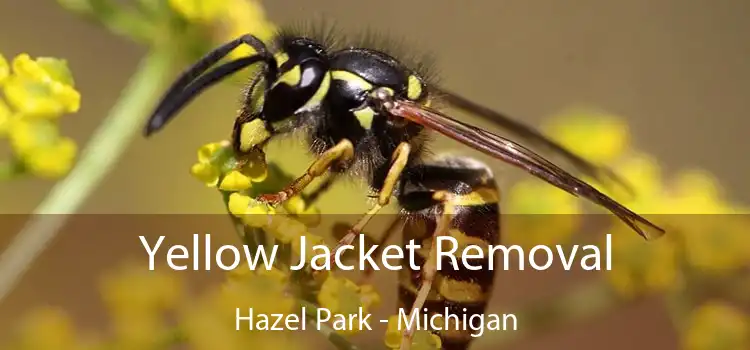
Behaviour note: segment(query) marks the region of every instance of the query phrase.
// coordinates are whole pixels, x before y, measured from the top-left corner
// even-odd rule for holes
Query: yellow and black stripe
[[[454,158],[447,161],[421,166],[405,175],[400,203],[405,209],[404,245],[413,239],[421,246],[415,257],[415,264],[423,267],[427,261],[439,221],[444,213],[452,212],[447,234],[458,242],[459,247],[456,252],[459,263],[455,269],[450,258],[443,257],[441,270],[436,272],[432,287],[422,308],[429,315],[446,313],[458,316],[459,324],[450,323],[441,327],[444,331],[435,331],[443,340],[443,349],[466,349],[473,339],[471,327],[459,323],[465,314],[467,321],[471,315],[484,314],[494,283],[494,271],[490,271],[487,255],[481,259],[466,259],[473,266],[485,266],[479,270],[466,269],[461,263],[463,247],[467,245],[488,246],[499,242],[500,228],[499,191],[489,170],[466,158]],[[413,307],[423,281],[422,270],[405,269],[401,273],[399,284],[399,307],[409,310]],[[437,191],[450,194],[444,201],[430,200]]]

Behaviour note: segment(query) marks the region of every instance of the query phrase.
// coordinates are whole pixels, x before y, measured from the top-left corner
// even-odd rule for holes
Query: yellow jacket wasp
[[[238,156],[261,148],[272,138],[299,132],[307,137],[309,149],[317,158],[305,173],[280,192],[264,195],[258,198],[271,204],[278,204],[301,192],[316,178],[330,171],[364,178],[378,195],[377,202],[338,244],[351,244],[368,221],[395,196],[407,222],[421,222],[420,228],[405,228],[404,239],[428,240],[439,235],[458,234],[492,244],[499,240],[499,195],[492,173],[483,163],[470,158],[451,155],[426,158],[424,150],[426,131],[432,130],[521,169],[576,196],[581,196],[609,210],[643,237],[649,239],[662,236],[663,230],[571,174],[520,144],[450,117],[432,106],[440,102],[493,121],[522,139],[563,156],[585,174],[600,180],[606,176],[617,179],[613,174],[584,160],[532,129],[505,116],[430,83],[428,75],[418,67],[408,66],[385,51],[367,45],[338,46],[325,36],[283,30],[269,48],[253,35],[244,35],[213,50],[188,69],[174,82],[144,128],[147,136],[161,129],[189,102],[207,88],[246,67],[261,63],[261,70],[245,91],[243,104],[233,128],[232,145]],[[399,295],[402,306],[439,313],[449,308],[456,313],[479,314],[484,312],[494,277],[489,271],[435,271],[435,246],[421,256],[422,270],[409,272],[402,277]],[[462,349],[472,341],[467,332],[441,332],[444,348]],[[230,61],[208,70],[241,44],[255,49],[255,54]],[[408,348],[412,334],[406,330],[401,349]]]

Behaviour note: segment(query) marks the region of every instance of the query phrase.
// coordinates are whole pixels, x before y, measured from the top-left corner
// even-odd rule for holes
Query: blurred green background
[[[592,106],[627,119],[638,148],[655,156],[667,171],[699,167],[716,175],[732,201],[750,203],[748,120],[750,81],[749,2],[744,0],[704,1],[697,0],[567,1],[488,1],[384,0],[375,2],[334,0],[298,1],[263,1],[269,19],[278,25],[321,15],[333,19],[346,33],[371,28],[417,44],[414,49],[431,52],[437,59],[442,84],[472,99],[522,119],[534,125],[571,107]],[[228,137],[242,86],[236,83],[216,87],[192,104],[168,129],[149,141],[137,137],[117,166],[80,210],[84,214],[224,213],[224,207],[214,191],[205,189],[187,173],[199,145]],[[76,17],[51,0],[6,1],[0,2],[0,51],[9,59],[21,52],[67,59],[83,98],[81,112],[61,119],[63,132],[79,141],[81,148],[115,101],[146,49]],[[91,292],[81,292],[104,266],[96,257],[127,255],[118,248],[134,237],[119,235],[93,242],[77,236],[59,237],[66,250],[48,250],[48,263],[35,265],[20,289],[34,293],[16,292],[0,309],[0,326],[13,324],[14,313],[40,301],[51,301],[74,309],[83,307]],[[521,344],[518,349],[566,348],[595,349],[606,346],[611,349],[676,348],[666,316],[646,301],[627,310]],[[30,213],[54,183],[30,179],[0,185],[0,213]],[[364,199],[353,195],[352,185],[343,185],[322,200],[321,207],[326,213],[359,213],[365,208]],[[547,290],[554,285],[545,281],[565,278],[546,273],[544,278],[518,273],[516,287],[502,287],[506,299],[525,294],[524,289]],[[295,173],[304,170],[309,160],[300,149],[284,153],[281,165]],[[67,285],[64,279],[53,278],[71,267],[60,264],[74,256],[76,260],[76,286]],[[522,174],[496,162],[494,166],[504,185]],[[456,149],[458,145],[441,139],[436,142],[436,149]],[[272,148],[268,156],[278,155],[283,144]],[[575,340],[586,336],[589,346]],[[0,236],[0,247],[11,239]],[[87,254],[93,249],[107,251]]]

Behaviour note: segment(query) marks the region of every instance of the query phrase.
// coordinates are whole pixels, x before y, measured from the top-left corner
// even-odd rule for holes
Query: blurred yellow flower
[[[332,314],[357,315],[361,307],[364,314],[368,314],[370,309],[375,306],[380,302],[380,298],[371,286],[362,287],[358,286],[352,281],[342,277],[331,275],[325,281],[321,287],[318,297],[318,301],[322,307],[328,309]],[[347,331],[339,331],[340,333],[349,334],[355,333],[362,330],[360,329],[345,330]]]
[[[18,158],[22,161],[29,172],[35,175],[45,178],[55,178],[67,174],[73,164],[77,151],[77,146],[72,139],[60,136],[58,127],[49,120],[24,118],[11,121],[9,129],[9,139],[11,146]]]
[[[318,208],[314,206],[308,206],[304,199],[301,196],[297,195],[284,202],[283,205],[284,209],[289,213],[294,215],[301,222],[310,227],[315,226],[320,223],[320,212]]]
[[[615,186],[604,188],[597,186],[599,190],[611,196],[627,207],[641,214],[648,214],[661,213],[665,207],[663,199],[665,190],[661,169],[657,160],[650,155],[634,151],[624,157],[612,167],[614,172],[624,179],[631,188],[635,192],[635,196],[626,192],[619,186]]]
[[[745,267],[750,260],[750,236],[747,229],[750,225],[750,221],[745,216],[733,215],[681,215],[675,219],[680,221],[680,232],[675,232],[683,238],[686,260],[690,266],[701,271],[719,274],[727,274]]]
[[[738,350],[750,348],[750,320],[747,315],[738,309],[719,301],[710,301],[696,308],[690,317],[684,341],[687,350]]]
[[[35,59],[24,53],[15,57],[10,67],[4,57],[0,57],[0,81],[5,98],[0,100],[0,136],[7,137],[13,152],[13,162],[19,165],[19,172],[37,176],[43,178],[58,178],[67,174],[72,167],[76,157],[77,147],[72,139],[61,136],[56,120],[61,115],[78,111],[80,107],[80,95],[73,86],[74,82],[65,60],[42,57]]]
[[[64,350],[72,350],[83,349],[83,344],[80,340],[71,319],[63,311],[56,309],[46,307],[35,310],[24,318],[20,325],[16,339],[17,343],[16,349],[30,350],[35,349]]]
[[[77,144],[71,139],[66,137],[62,137],[53,145],[45,147],[41,147],[26,156],[24,160],[27,169],[33,174],[43,178],[58,178],[68,173],[72,167],[77,153]]]
[[[227,12],[226,0],[169,0],[169,5],[179,14],[187,20],[192,22],[209,23],[219,19]]]
[[[77,112],[80,107],[80,94],[74,87],[72,77],[65,61],[44,57],[33,60],[26,54],[21,54],[15,58],[12,64],[14,74],[7,78],[3,86],[5,95],[9,103],[20,113],[25,115],[52,118],[56,118],[63,114]]]
[[[235,192],[230,195],[227,208],[232,215],[238,218],[246,225],[250,227],[263,228],[268,227],[271,221],[271,215],[275,214],[275,209],[248,196]]]
[[[175,12],[188,21],[200,25],[216,28],[213,36],[216,41],[223,43],[249,33],[268,43],[276,31],[276,27],[266,17],[265,10],[258,0],[169,0],[169,5]],[[246,56],[254,53],[252,49],[245,45],[241,45],[229,54],[229,58],[233,59]]]
[[[147,267],[139,264],[124,264],[122,267],[108,275],[102,280],[101,287],[103,299],[108,308],[113,315],[125,315],[138,314],[145,312],[156,314],[162,311],[172,309],[178,305],[183,298],[182,291],[182,283],[168,267],[156,266],[154,271],[150,271]]]
[[[612,251],[611,255],[612,267],[610,271],[606,271],[606,278],[615,290],[622,296],[628,298],[635,297],[645,294],[664,292],[680,288],[682,281],[682,276],[679,267],[678,250],[674,242],[666,237],[648,243],[625,226],[616,226],[612,233]]]
[[[4,100],[0,99],[0,138],[6,135],[11,123],[13,119],[13,113],[9,107]]]
[[[258,349],[268,348],[297,349],[298,344],[290,331],[275,331],[249,330],[250,322],[240,322],[240,331],[236,331],[236,314],[247,316],[251,308],[255,314],[292,314],[297,301],[285,294],[285,278],[280,278],[277,272],[260,270],[243,273],[242,277],[230,279],[218,289],[211,290],[196,302],[184,305],[181,320],[187,342],[191,349],[212,350],[218,349],[235,350],[247,349],[249,344]]]
[[[672,214],[729,214],[730,212],[725,202],[722,198],[720,185],[712,175],[700,170],[688,170],[680,173],[675,180],[670,185],[670,196],[667,197],[667,206]]]
[[[312,235],[307,235],[307,226],[294,218],[284,215],[274,215],[266,227],[280,243],[287,244],[292,243],[297,244],[297,248],[293,248],[296,253],[299,253],[299,245],[300,239],[304,234],[309,241],[315,242],[315,244],[323,244],[322,238],[319,239]]]
[[[630,140],[630,133],[627,123],[621,118],[608,113],[581,109],[568,111],[552,118],[543,128],[546,133],[572,151],[586,159],[595,163],[609,163],[618,157],[628,148]]]
[[[225,18],[221,23],[222,27],[219,40],[224,41],[234,39],[250,32],[264,42],[268,44],[277,30],[275,25],[267,19],[266,14],[264,9],[258,0],[226,0],[228,10]],[[237,58],[246,56],[254,53],[252,49],[246,45],[242,45],[230,53],[230,58]]]
[[[580,203],[579,199],[560,189],[550,185],[548,183],[534,179],[530,179],[517,182],[507,193],[507,204],[506,209],[508,214],[577,214],[581,213]]]
[[[313,234],[309,233],[303,233],[305,237],[305,251],[304,253],[307,261],[305,262],[310,263],[311,259],[319,252],[315,249],[313,249],[314,246],[326,244],[324,238],[318,235]],[[292,250],[294,254],[298,257],[302,255],[302,248],[300,239],[293,239],[291,242],[292,246]],[[299,230],[301,227],[297,225],[293,226],[289,225],[290,226],[279,226],[284,228],[289,227]],[[281,236],[284,231],[279,232],[274,236]],[[285,235],[290,235],[287,230]]]
[[[418,330],[413,335],[411,349],[416,350],[437,350],[442,348],[442,341],[437,335],[425,330]],[[384,339],[385,346],[390,349],[399,349],[402,341],[404,330],[400,328],[398,315],[389,317],[386,332]],[[400,325],[404,327],[407,325]]]
[[[507,194],[507,202],[504,208],[506,215],[504,222],[504,234],[509,243],[529,247],[540,244],[561,244],[568,240],[575,232],[581,220],[581,204],[579,199],[559,189],[544,182],[534,179],[520,181],[510,188]]]
[[[0,55],[0,85],[2,85],[7,77],[10,75],[10,70],[9,65],[5,57],[1,54]]]

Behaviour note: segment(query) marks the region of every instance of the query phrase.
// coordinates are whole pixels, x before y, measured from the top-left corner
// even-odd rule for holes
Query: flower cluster
[[[613,236],[613,269],[606,274],[606,279],[617,294],[626,299],[646,294],[663,293],[668,296],[683,296],[704,288],[709,281],[727,285],[729,289],[744,288],[740,293],[750,293],[746,285],[738,283],[750,262],[750,239],[746,229],[750,224],[750,220],[742,214],[749,212],[745,207],[732,203],[724,197],[720,186],[712,175],[700,170],[687,170],[670,177],[665,175],[654,157],[637,150],[628,142],[632,139],[623,120],[607,113],[574,111],[555,118],[545,129],[562,144],[593,161],[608,164],[633,187],[635,197],[606,186],[599,189],[617,199],[626,206],[666,229],[667,235],[657,240],[646,242],[617,220],[605,230]],[[685,341],[687,349],[747,348],[747,317],[738,309],[728,304],[715,302],[697,306],[693,313],[693,319],[685,334]],[[535,193],[521,185],[515,190],[531,196]],[[540,205],[546,205],[551,199],[537,196]],[[689,309],[694,305],[681,305]],[[570,207],[559,205],[564,210]],[[725,335],[726,342],[720,340]]]
[[[297,349],[302,347],[294,338],[289,336],[290,331],[280,331],[266,332],[255,329],[251,331],[246,329],[241,332],[235,331],[235,310],[252,310],[257,314],[280,314],[289,315],[299,311],[296,300],[286,292],[289,275],[283,271],[262,269],[254,272],[244,269],[231,273],[227,282],[197,299],[197,302],[184,308],[181,320],[184,337],[192,349],[245,349],[250,344],[256,344],[260,348],[272,348]]]
[[[690,316],[686,338],[684,344],[686,350],[741,349],[747,349],[750,345],[750,317],[740,311],[735,307],[724,302],[718,301],[709,301],[695,309]]]
[[[228,142],[206,144],[198,150],[198,162],[192,166],[191,173],[209,187],[217,187],[227,195],[227,209],[229,213],[240,220],[245,226],[260,229],[271,234],[277,243],[290,246],[292,252],[297,256],[301,256],[300,237],[304,235],[308,242],[307,249],[312,249],[313,245],[325,244],[324,238],[308,231],[318,221],[314,218],[319,215],[315,207],[308,206],[300,196],[292,197],[284,203],[283,208],[288,215],[281,215],[276,208],[255,200],[254,195],[258,193],[252,190],[277,177],[268,175],[268,167],[261,153],[244,155],[242,161],[238,161],[233,157]],[[380,296],[372,285],[359,285],[348,279],[331,272],[323,273],[316,271],[312,277],[316,285],[304,285],[308,289],[317,290],[316,297],[310,301],[337,314],[352,315],[357,313],[360,307],[365,314],[380,304]],[[440,338],[428,331],[419,331],[415,333],[412,348],[421,350],[440,349]],[[384,339],[387,346],[391,348],[399,348],[402,336],[394,318],[390,323]],[[344,337],[361,331],[357,328],[337,332]],[[277,272],[284,276],[283,280],[288,281],[288,272]],[[311,250],[304,255],[308,257],[315,256]],[[244,274],[255,274],[263,272],[250,272],[245,269]]]
[[[169,5],[180,17],[193,24],[217,28],[212,32],[215,41],[222,42],[234,39],[247,33],[252,33],[266,43],[275,33],[275,26],[266,17],[264,9],[258,1],[238,0],[169,0]],[[235,58],[252,54],[252,49],[243,45],[232,52],[229,57]]]
[[[62,115],[78,112],[80,106],[81,94],[75,89],[73,79],[65,61],[56,58],[42,57],[34,59],[25,53],[16,56],[10,63],[0,54],[0,86],[4,98],[0,98],[0,137],[7,139],[13,152],[10,159],[0,160],[0,178],[10,178],[26,174],[46,178],[58,178],[67,174],[74,163],[77,151],[76,143],[70,138],[60,134],[59,120]]]

